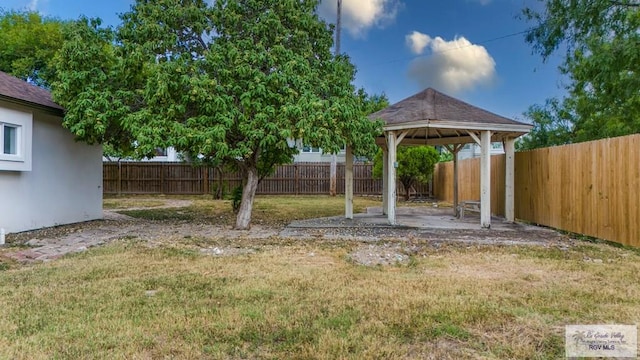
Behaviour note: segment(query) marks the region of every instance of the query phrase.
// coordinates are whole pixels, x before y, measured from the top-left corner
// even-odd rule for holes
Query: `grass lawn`
[[[255,253],[224,257],[205,255],[189,246],[189,242],[206,242],[206,239],[184,239],[184,246],[149,247],[143,239],[125,239],[48,263],[0,269],[0,359],[101,359],[105,358],[150,359],[164,358],[195,359],[405,359],[409,358],[458,359],[564,359],[564,325],[605,323],[632,324],[640,323],[640,252],[596,243],[580,242],[566,250],[555,247],[446,245],[439,247],[423,246],[406,266],[367,267],[350,262],[348,254],[362,244],[351,241],[296,241],[272,238],[238,246],[251,246]],[[303,216],[340,214],[343,204],[333,198],[258,198],[255,219],[277,224]],[[227,204],[195,197],[189,213],[193,222],[210,222],[228,211]],[[358,206],[370,206],[368,199],[358,199]]]

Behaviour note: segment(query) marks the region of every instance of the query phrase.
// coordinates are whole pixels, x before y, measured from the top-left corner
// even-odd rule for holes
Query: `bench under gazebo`
[[[429,88],[370,115],[370,119],[380,119],[384,121],[383,134],[377,140],[377,144],[383,148],[383,213],[387,215],[389,224],[396,225],[396,156],[397,146],[443,145],[454,155],[454,209],[457,213],[458,201],[458,152],[467,143],[476,143],[481,146],[480,185],[480,222],[482,227],[487,228],[491,227],[491,160],[490,151],[492,142],[503,142],[505,152],[505,217],[507,221],[514,221],[514,158],[516,138],[529,132],[533,126],[503,117],[461,101],[431,88]],[[353,157],[349,148],[347,148],[345,179],[345,218],[353,219]]]

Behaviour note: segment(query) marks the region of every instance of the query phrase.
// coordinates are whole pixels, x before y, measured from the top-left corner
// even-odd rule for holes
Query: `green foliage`
[[[381,130],[381,123],[367,120],[367,96],[352,85],[356,70],[346,56],[335,56],[330,53],[333,39],[331,27],[316,16],[317,0],[219,0],[210,5],[202,0],[167,0],[150,2],[138,0],[127,14],[120,15],[123,22],[116,30],[100,28],[98,22],[80,19],[66,35],[66,41],[55,61],[59,76],[53,84],[53,97],[69,110],[64,122],[80,140],[111,144],[115,149],[132,150],[137,157],[151,155],[156,147],[174,146],[180,152],[199,155],[205,160],[220,164],[235,163],[250,179],[253,175],[264,176],[276,165],[290,161],[297,150],[288,146],[287,139],[304,139],[307,144],[335,154],[347,142],[357,155],[367,155],[375,152],[374,138]],[[255,184],[245,181],[250,190]]]
[[[531,121],[534,126],[532,131],[517,141],[516,146],[518,150],[528,150],[543,147],[562,145],[571,143],[573,138],[574,114],[567,111],[567,108],[556,99],[548,99],[545,106],[535,105],[531,106],[524,115]]]
[[[445,162],[452,161],[453,159],[453,154],[445,150],[443,150],[439,155],[438,163],[439,162]]]
[[[546,0],[543,13],[525,8],[524,17],[538,24],[527,36],[527,40],[545,59],[560,48],[566,49],[563,66],[559,70],[569,78],[568,97],[561,102],[555,100],[544,107],[535,107],[529,110],[528,115],[535,123],[540,135],[534,134],[535,139],[549,137],[550,143],[531,143],[536,146],[555,145],[554,141],[561,142],[577,142],[640,132],[640,57],[640,5],[634,1],[588,0]],[[544,132],[559,130],[558,140]]]
[[[52,69],[49,64],[50,61],[61,46],[63,41],[62,30],[67,23],[55,18],[45,17],[34,11],[5,11],[0,8],[0,70],[25,80],[29,80],[38,85],[47,87],[52,74]]]
[[[430,180],[434,170],[435,164],[439,161],[440,155],[432,146],[426,146],[406,147],[400,146],[397,150],[397,160],[398,164],[397,173],[398,180],[402,183],[405,190],[405,194],[407,201],[409,198],[409,189],[414,185],[419,183],[424,184]],[[381,149],[376,155],[374,159],[373,176],[380,179],[383,175],[383,154]]]
[[[63,123],[79,140],[92,144],[103,144],[109,153],[140,158],[153,155],[156,147],[152,148],[148,146],[135,148],[136,134],[130,130],[130,118],[140,116],[143,104],[142,93],[135,87],[140,80],[132,75],[135,64],[120,56],[121,49],[115,46],[116,35],[112,29],[100,27],[101,21],[82,18],[66,27],[64,32],[65,42],[53,60],[57,77],[52,82],[52,93],[54,100],[66,109],[65,117]]]
[[[379,95],[377,94],[370,95],[366,93],[363,89],[358,89],[358,95],[362,103],[363,108],[362,111],[365,115],[370,115],[389,106],[389,101],[385,93]],[[372,154],[372,156],[376,153]]]

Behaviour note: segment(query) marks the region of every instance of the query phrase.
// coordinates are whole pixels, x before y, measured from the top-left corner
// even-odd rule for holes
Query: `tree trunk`
[[[257,168],[251,167],[246,169],[246,174],[247,178],[243,189],[242,198],[236,221],[235,230],[249,230],[250,228],[252,209],[259,180]]]
[[[218,166],[213,169],[215,169],[215,173],[218,177],[217,181],[218,185],[216,189],[215,199],[223,199],[224,193],[224,186],[223,171],[222,167]]]
[[[413,184],[412,182],[408,182],[406,183],[401,181],[401,182],[403,185],[405,192],[404,197],[407,202],[410,200],[410,190]]]

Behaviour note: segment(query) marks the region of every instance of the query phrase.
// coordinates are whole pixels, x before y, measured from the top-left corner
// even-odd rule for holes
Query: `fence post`
[[[120,160],[118,160],[118,168],[117,187],[117,192],[118,196],[120,196],[122,191],[122,165]]]
[[[299,195],[299,178],[298,165],[296,164],[294,164],[294,184],[295,194],[298,195]]]
[[[165,166],[164,162],[162,162],[160,168],[160,186],[161,194],[165,194],[165,177],[164,170]]]

